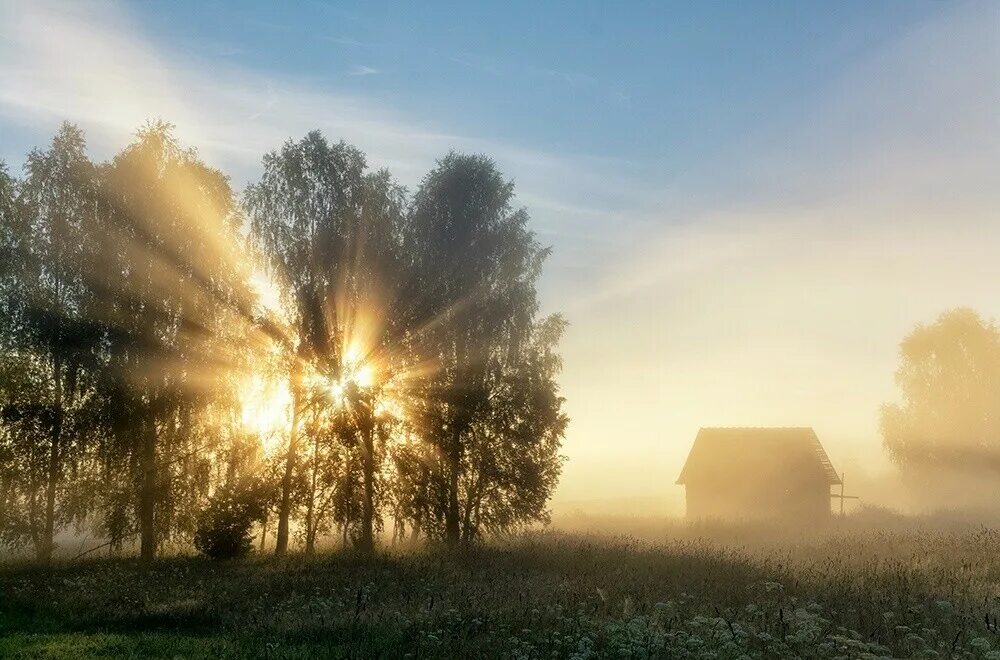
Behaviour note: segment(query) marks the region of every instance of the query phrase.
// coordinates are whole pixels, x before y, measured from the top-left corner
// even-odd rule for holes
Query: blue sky
[[[768,3],[567,2],[563,3],[240,3],[200,2],[138,3],[134,9],[137,22],[163,47],[209,60],[220,59],[266,74],[297,77],[317,87],[344,90],[396,106],[460,133],[533,144],[552,151],[616,158],[641,168],[669,171],[762,127],[782,122],[813,98],[817,87],[881,44],[945,9],[940,1],[810,3],[790,2]]]
[[[310,87],[358,95],[449,132],[526,145],[548,152],[614,159],[632,176],[653,181],[788,122],[815,100],[818,90],[858,60],[921,21],[931,20],[946,8],[939,0],[894,2],[634,3],[579,2],[553,3],[241,3],[199,2],[137,3],[132,10],[136,23],[163,51],[183,53],[211,68],[215,61],[272,76],[298,79]]]
[[[615,160],[629,177],[655,182],[778,129],[808,109],[825,86],[865,56],[920,23],[930,21],[951,7],[939,1],[855,2],[693,2],[440,3],[206,2],[186,1],[125,3],[115,11],[155,50],[222,77],[233,68],[252,71],[261,78],[293,79],[310,88],[361,97],[436,130],[523,145],[547,152]],[[5,158],[16,161],[20,156],[5,144],[32,145],[47,134],[4,123]],[[100,21],[110,12],[100,2],[57,5],[53,9]],[[30,3],[6,0],[14,14]]]
[[[597,496],[645,498],[668,510],[681,494],[671,484],[699,425],[814,425],[835,463],[857,474],[888,470],[876,427],[878,405],[892,398],[897,343],[912,326],[958,304],[971,305],[988,317],[1000,316],[996,285],[1000,271],[1000,5],[990,1],[501,3],[39,2],[0,0],[0,155],[16,172],[29,148],[45,144],[64,118],[82,125],[98,160],[112,155],[147,118],[162,117],[175,123],[179,137],[232,176],[237,189],[258,175],[261,154],[313,128],[361,146],[374,166],[387,166],[410,188],[450,148],[490,154],[513,180],[541,238],[555,248],[542,283],[544,308],[568,316],[563,384],[572,423],[564,446],[569,460],[556,502],[568,507]]]

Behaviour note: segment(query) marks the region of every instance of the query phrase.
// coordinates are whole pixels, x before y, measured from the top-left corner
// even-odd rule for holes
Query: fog
[[[634,171],[599,159],[571,162],[528,148],[449,134],[361,101],[233,69],[220,81],[189,58],[158,51],[151,37],[109,9],[99,22],[70,12],[26,11],[6,24],[0,97],[5,118],[47,133],[64,117],[89,129],[98,158],[148,117],[165,116],[214,164],[227,167],[238,185],[254,175],[261,152],[317,123],[332,136],[358,142],[378,165],[391,164],[409,183],[448,147],[490,151],[517,181],[521,196],[554,249],[543,285],[545,311],[563,311],[571,325],[561,348],[566,366],[561,380],[571,422],[563,450],[567,460],[552,507],[554,514],[683,515],[684,490],[674,483],[698,429],[704,426],[808,426],[814,428],[838,472],[846,473],[847,490],[871,504],[912,512],[982,499],[966,471],[932,470],[948,500],[924,496],[895,470],[884,449],[878,426],[880,405],[900,397],[893,379],[901,339],[918,323],[931,323],[943,310],[968,305],[989,319],[1000,315],[996,294],[1000,273],[1000,134],[996,101],[1000,88],[995,5],[972,3],[957,6],[859,59],[849,71],[816,83],[811,99],[789,117],[764,118],[754,132],[673,172]],[[60,44],[72,44],[79,57],[67,64]],[[197,89],[197,104],[179,92]],[[26,149],[11,143],[9,157]]]
[[[899,397],[893,378],[902,338],[918,323],[932,323],[943,310],[969,305],[988,319],[1000,315],[996,294],[1000,273],[1000,134],[995,100],[1000,92],[1000,51],[993,9],[981,4],[950,13],[946,20],[917,27],[898,42],[872,54],[847,75],[818,87],[812,110],[791,126],[770,127],[678,176],[664,187],[661,206],[647,212],[644,228],[661,227],[654,238],[638,234],[628,247],[607,259],[603,277],[585,291],[568,294],[565,389],[572,423],[565,447],[569,460],[555,506],[557,511],[682,514],[683,490],[673,484],[697,431],[701,426],[812,426],[839,472],[847,473],[847,489],[870,503],[917,511],[933,505],[906,488],[886,456],[878,426],[880,406]]]

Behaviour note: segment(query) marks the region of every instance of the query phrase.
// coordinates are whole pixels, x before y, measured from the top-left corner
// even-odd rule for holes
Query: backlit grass
[[[342,552],[315,557],[259,558],[225,564],[190,558],[165,559],[148,566],[134,560],[92,560],[53,568],[9,567],[0,572],[0,656],[34,658],[125,657],[508,657],[513,658],[668,657],[677,658],[806,657],[828,658],[899,657],[1000,658],[1000,550],[1000,533],[984,528],[953,532],[902,532],[835,535],[802,542],[740,547],[702,539],[650,544],[627,539],[551,533],[526,535],[458,554],[437,549],[381,554],[373,560]]]

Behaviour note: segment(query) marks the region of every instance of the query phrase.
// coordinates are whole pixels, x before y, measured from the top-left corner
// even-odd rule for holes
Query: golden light
[[[349,367],[357,364],[361,360],[362,354],[362,348],[356,343],[351,342],[344,351],[343,362],[345,367]]]
[[[375,369],[369,364],[364,364],[357,368],[351,376],[351,380],[360,387],[365,388],[369,388],[373,386],[375,382]]]
[[[254,292],[257,296],[260,304],[263,309],[279,317],[283,317],[284,310],[282,309],[280,297],[280,289],[273,279],[266,274],[260,271],[256,271],[251,276],[249,282]]]
[[[343,405],[345,397],[345,387],[342,381],[332,381],[328,387],[328,394],[335,404],[339,406]]]
[[[380,418],[392,418],[401,420],[406,416],[399,401],[392,398],[381,398],[376,404],[374,410],[375,417]]]
[[[241,411],[241,423],[247,431],[258,436],[265,450],[270,452],[279,446],[286,434],[290,423],[292,399],[287,383],[267,380],[256,374],[247,379],[240,389]]]

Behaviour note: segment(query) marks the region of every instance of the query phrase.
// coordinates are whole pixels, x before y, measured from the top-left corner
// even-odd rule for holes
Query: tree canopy
[[[906,473],[926,476],[929,470],[936,470],[938,475],[947,470],[976,474],[1000,472],[1000,331],[993,322],[984,320],[973,309],[959,308],[942,313],[933,324],[917,326],[900,344],[900,363],[896,373],[896,381],[902,393],[902,402],[883,405],[881,413],[881,427],[884,443],[893,461]],[[935,490],[935,479],[922,481],[922,489]]]
[[[387,170],[370,170],[360,149],[313,132],[264,156],[261,177],[238,196],[225,176],[175,139],[172,125],[154,121],[105,164],[90,161],[82,131],[66,123],[47,149],[30,153],[21,179],[0,166],[0,343],[0,543],[50,559],[62,532],[95,536],[112,552],[135,551],[147,560],[166,548],[198,548],[215,556],[269,547],[269,531],[280,554],[296,545],[311,553],[322,538],[372,551],[391,525],[393,540],[422,538],[464,543],[547,519],[547,503],[561,471],[560,444],[567,422],[558,385],[561,316],[541,317],[535,288],[549,250],[539,244],[510,184],[486,156],[450,153],[440,160],[411,197]]]

